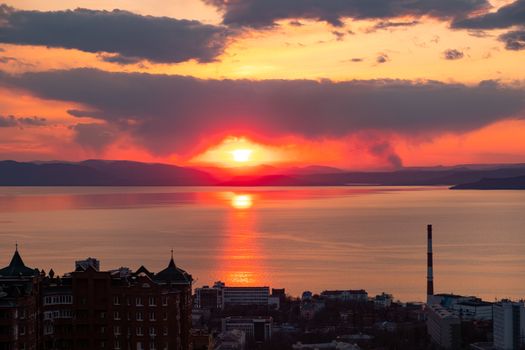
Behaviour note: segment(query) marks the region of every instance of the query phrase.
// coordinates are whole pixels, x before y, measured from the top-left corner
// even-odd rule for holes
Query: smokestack
[[[429,301],[430,297],[434,294],[433,277],[433,265],[432,242],[432,225],[427,225],[427,302]]]

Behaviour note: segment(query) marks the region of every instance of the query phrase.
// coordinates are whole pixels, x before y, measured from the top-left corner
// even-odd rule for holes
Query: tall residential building
[[[0,316],[0,349],[81,349],[188,350],[190,346],[190,337],[192,296],[191,292],[192,276],[176,266],[172,257],[167,267],[158,273],[153,273],[142,267],[133,272],[126,268],[108,271],[97,271],[97,264],[76,264],[76,270],[61,277],[56,276],[51,270],[47,277],[43,272],[25,266],[18,252],[16,250],[10,265],[0,270]]]
[[[493,305],[493,327],[494,347],[499,350],[518,350],[525,345],[525,302],[519,302],[503,301]]]
[[[427,329],[432,341],[438,348],[445,349],[460,349],[461,341],[461,323],[460,318],[439,304],[434,304],[432,305],[427,305]]]

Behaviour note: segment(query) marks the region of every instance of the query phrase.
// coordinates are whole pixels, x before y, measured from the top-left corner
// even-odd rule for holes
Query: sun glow
[[[190,162],[199,163],[203,163],[217,165],[224,167],[249,167],[264,164],[272,164],[283,161],[283,151],[274,146],[266,145],[254,142],[244,137],[235,137],[231,136],[226,138],[220,143],[210,147],[204,152],[193,158]]]
[[[234,161],[236,162],[243,163],[250,161],[253,151],[250,149],[236,149],[232,151],[231,152]]]
[[[253,204],[252,196],[248,194],[238,194],[240,195],[234,194],[231,200],[231,204],[233,208],[238,209],[249,209]]]

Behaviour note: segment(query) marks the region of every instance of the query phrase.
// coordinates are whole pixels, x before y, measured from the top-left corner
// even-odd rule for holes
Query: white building
[[[233,316],[222,319],[222,332],[226,332],[234,330],[238,330],[243,332],[246,334],[247,338],[251,338],[259,342],[264,342],[271,339],[272,333],[272,327],[273,321],[271,317],[254,317]]]
[[[493,327],[494,347],[499,350],[516,350],[525,344],[525,304],[522,302],[517,303],[508,301],[503,301],[493,305]]]
[[[461,341],[461,321],[459,317],[439,304],[432,305],[427,305],[427,330],[434,344],[443,349],[459,349]]]
[[[270,289],[269,287],[223,287],[222,292],[223,306],[246,305],[256,305],[265,306],[269,305]]]
[[[455,303],[452,307],[453,310],[457,312],[458,316],[462,319],[467,320],[492,320],[493,316],[493,304],[489,302],[485,302],[480,300],[469,300]]]
[[[321,292],[321,297],[330,300],[336,300],[346,302],[368,302],[368,293],[364,290],[360,290],[329,290]]]

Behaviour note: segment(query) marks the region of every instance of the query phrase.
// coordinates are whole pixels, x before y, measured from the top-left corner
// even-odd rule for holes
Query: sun
[[[232,157],[234,162],[242,163],[249,162],[251,159],[253,151],[250,149],[236,149],[232,151],[231,150]]]
[[[234,194],[231,200],[231,204],[233,208],[240,209],[248,209],[252,207],[253,203],[252,196],[248,194]]]

